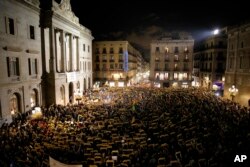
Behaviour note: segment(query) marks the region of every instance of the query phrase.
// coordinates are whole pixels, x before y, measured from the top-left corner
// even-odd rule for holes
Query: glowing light
[[[218,28],[217,30],[216,28],[213,32],[214,35],[217,35],[219,32]]]

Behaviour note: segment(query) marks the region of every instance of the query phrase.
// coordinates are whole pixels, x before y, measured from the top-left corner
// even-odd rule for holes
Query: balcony
[[[174,71],[179,71],[181,69],[179,68],[174,68]]]
[[[216,69],[215,72],[218,73],[224,73],[226,71],[223,69]]]
[[[174,62],[179,62],[181,60],[178,59],[174,59]]]
[[[188,57],[187,59],[184,59],[184,62],[189,62],[189,61]]]
[[[170,62],[170,60],[168,59],[163,60],[166,62]]]
[[[103,59],[102,62],[107,62],[107,59]]]
[[[164,68],[164,71],[171,71],[170,68]]]

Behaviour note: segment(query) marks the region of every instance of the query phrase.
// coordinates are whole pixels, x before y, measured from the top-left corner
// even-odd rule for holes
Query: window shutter
[[[39,74],[38,73],[37,60],[38,59],[35,59],[35,74]]]
[[[8,57],[6,57],[7,61],[7,67],[8,77],[10,77],[10,58]]]
[[[31,75],[31,60],[32,59],[28,58],[28,65],[29,71],[29,75]]]
[[[19,58],[16,58],[16,66],[17,72],[17,76],[20,76],[19,61]]]

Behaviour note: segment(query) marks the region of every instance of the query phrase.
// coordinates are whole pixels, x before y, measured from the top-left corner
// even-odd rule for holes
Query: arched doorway
[[[30,106],[33,107],[37,106],[38,104],[38,91],[35,89],[34,88],[31,92],[30,97]]]
[[[84,92],[86,89],[86,78],[84,78]]]
[[[59,102],[63,105],[65,105],[65,88],[63,84],[60,88],[61,101]]]
[[[12,116],[14,117],[19,113],[21,113],[21,98],[19,94],[18,93],[14,93],[10,98],[9,103],[9,109]]]
[[[69,85],[69,102],[72,103],[73,103],[74,95],[74,86],[72,82],[70,82]]]

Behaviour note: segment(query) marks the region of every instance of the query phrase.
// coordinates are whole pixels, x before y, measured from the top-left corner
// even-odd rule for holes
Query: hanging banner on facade
[[[50,167],[82,167],[82,165],[68,165],[60,162],[56,160],[51,157],[49,157],[49,163]]]
[[[75,82],[77,79],[76,72],[69,72],[71,73],[66,73],[67,79],[67,83],[71,82]]]
[[[124,63],[123,66],[125,67],[123,67],[125,72],[128,72],[128,64],[129,66],[128,59],[128,51],[125,51],[123,55],[124,59]]]

